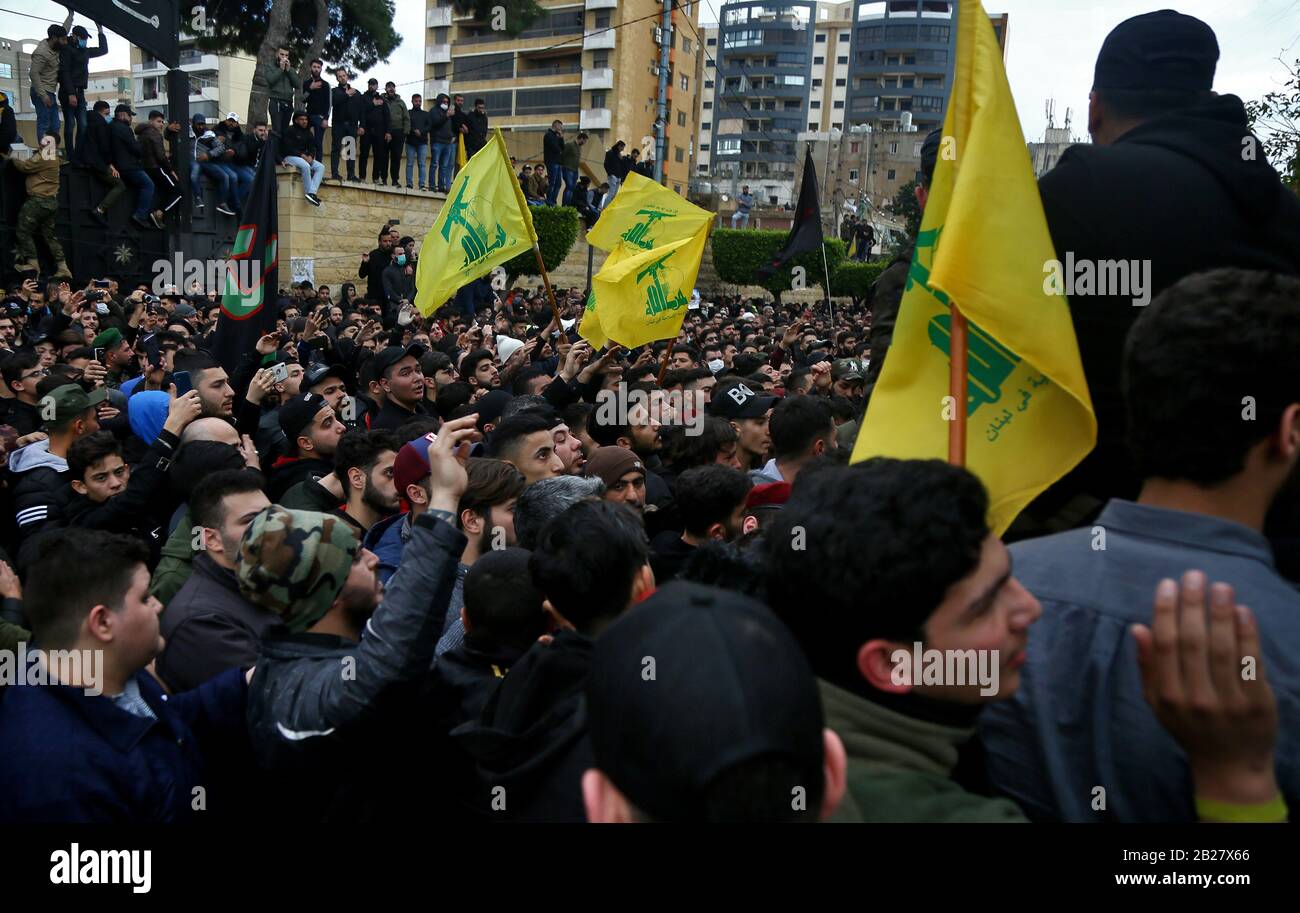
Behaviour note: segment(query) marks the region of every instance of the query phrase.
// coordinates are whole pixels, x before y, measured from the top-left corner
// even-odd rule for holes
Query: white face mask
[[[449,108],[448,104],[444,103],[440,105],[440,108],[445,111]]]

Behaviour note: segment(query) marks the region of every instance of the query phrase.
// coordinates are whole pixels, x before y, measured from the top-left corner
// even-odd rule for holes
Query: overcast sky
[[[1106,33],[1124,18],[1169,6],[1206,20],[1217,33],[1221,52],[1215,90],[1254,99],[1281,85],[1286,74],[1277,57],[1293,61],[1300,57],[1300,0],[1034,0],[986,0],[988,12],[1010,14],[1008,66],[1009,79],[1027,139],[1039,140],[1046,125],[1045,101],[1055,98],[1058,127],[1062,124],[1066,108],[1072,109],[1075,135],[1086,135],[1086,107],[1094,60]],[[419,90],[423,74],[424,0],[396,0],[396,29],[405,39],[388,62],[361,76],[361,85],[369,77],[409,84],[398,90],[407,95]],[[17,39],[42,37],[49,20],[62,22],[67,9],[49,0],[0,0],[0,36]],[[125,42],[110,35],[110,54],[92,61],[92,71],[130,68]],[[722,0],[702,0],[701,22],[715,23]],[[23,12],[40,18],[34,19],[14,14]]]

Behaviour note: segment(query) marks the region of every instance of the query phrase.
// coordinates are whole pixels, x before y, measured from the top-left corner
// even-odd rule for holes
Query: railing
[[[565,27],[533,30],[527,30],[516,36],[509,36],[502,32],[496,32],[492,31],[479,35],[460,37],[456,39],[457,45],[466,45],[496,42],[515,42],[538,38],[545,38],[565,36],[572,36],[576,39],[583,35],[583,27],[579,25]]]
[[[582,65],[573,65],[569,66],[560,66],[539,68],[519,69],[516,74],[516,78],[526,78],[542,76],[548,76],[578,74],[582,72]]]

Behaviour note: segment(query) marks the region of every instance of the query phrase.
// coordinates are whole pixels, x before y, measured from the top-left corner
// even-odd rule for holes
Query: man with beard
[[[189,500],[189,514],[195,530],[201,535],[202,548],[194,552],[192,573],[168,603],[161,624],[166,646],[157,661],[157,670],[173,691],[187,691],[229,668],[255,666],[260,637],[279,619],[273,614],[249,602],[239,592],[234,570],[241,536],[257,514],[271,504],[262,488],[262,475],[248,469],[229,469],[212,473],[197,485]]]
[[[379,405],[379,411],[370,426],[375,429],[394,431],[415,417],[428,414],[424,405],[425,379],[418,360],[424,353],[422,346],[412,345],[404,349],[398,346],[387,347],[374,357],[374,370],[383,392]]]
[[[773,408],[778,399],[774,396],[755,393],[742,381],[737,380],[716,386],[710,399],[709,414],[728,420],[738,435],[737,456],[745,471],[760,469],[770,457],[771,439],[768,423]]]
[[[454,511],[467,482],[463,460],[476,433],[471,419],[448,423],[430,450],[430,508],[415,519],[403,566],[385,589],[375,574],[378,559],[361,545],[345,524],[330,516],[271,507],[257,516],[243,539],[236,571],[244,597],[280,616],[283,625],[264,638],[256,672],[249,686],[248,730],[259,765],[266,771],[266,810],[273,819],[329,818],[351,820],[404,815],[423,802],[411,789],[429,780],[419,769],[429,761],[409,735],[406,697],[428,673],[465,538],[454,526]]]
[[[500,377],[494,356],[490,350],[484,348],[472,351],[464,356],[460,363],[459,374],[461,378],[476,388],[495,389],[500,387]]]
[[[271,501],[278,502],[288,489],[308,478],[318,479],[334,471],[333,458],[345,428],[326,398],[312,393],[306,393],[292,398],[278,410],[278,420],[287,442],[287,453],[278,458],[271,467],[267,488]]]
[[[393,475],[394,460],[401,445],[396,435],[383,431],[354,431],[346,434],[339,440],[335,455],[335,477],[343,485],[344,505],[334,513],[352,524],[360,538],[379,521],[396,512],[399,506]]]
[[[741,535],[747,497],[753,485],[745,474],[731,467],[719,463],[688,469],[678,477],[675,492],[675,503],[683,523],[684,531],[664,530],[651,541],[651,564],[658,585],[677,577],[690,555],[702,544],[712,541],[727,542]]]
[[[178,352],[174,360],[174,372],[189,372],[193,389],[199,392],[204,417],[219,417],[233,422],[235,393],[231,385],[226,371],[215,358],[204,352],[194,351],[190,352]]]
[[[751,480],[756,484],[779,482],[793,483],[800,470],[814,459],[837,448],[837,439],[831,404],[825,398],[810,396],[794,396],[783,400],[773,409],[769,425],[773,456],[761,469],[750,473]]]
[[[603,446],[596,449],[585,466],[584,473],[588,478],[599,478],[604,484],[603,500],[623,504],[634,512],[639,520],[643,520],[646,501],[646,472],[643,462],[628,448],[616,446]]]

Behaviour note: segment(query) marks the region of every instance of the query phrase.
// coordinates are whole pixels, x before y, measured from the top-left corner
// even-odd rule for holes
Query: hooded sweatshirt
[[[29,445],[13,453],[8,460],[8,480],[13,499],[16,523],[22,538],[28,540],[39,531],[62,518],[65,504],[71,490],[67,474],[68,467],[65,459],[49,453],[49,440],[43,440]]]
[[[1242,101],[1234,95],[1215,96],[1200,106],[1149,119],[1108,146],[1078,144],[1065,151],[1056,168],[1040,180],[1040,191],[1058,260],[1067,267],[1067,253],[1077,261],[1150,261],[1149,293],[1152,297],[1187,275],[1225,266],[1300,275],[1300,199],[1288,191],[1264,155],[1243,156],[1243,138],[1251,135]],[[1134,306],[1136,294],[1092,295],[1071,301],[1071,311],[1085,374],[1099,423],[1098,447],[1064,483],[1099,495],[1134,497],[1139,482],[1124,451],[1125,416],[1119,381],[1126,333],[1142,309]]]
[[[129,398],[128,417],[131,429],[143,442],[152,443],[158,436],[166,420],[170,404],[169,394],[162,391],[143,391]]]

